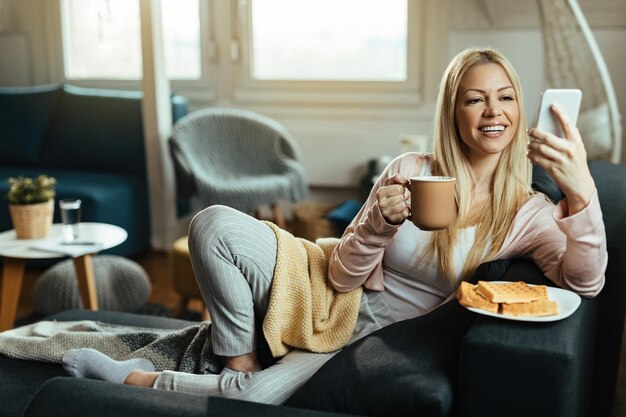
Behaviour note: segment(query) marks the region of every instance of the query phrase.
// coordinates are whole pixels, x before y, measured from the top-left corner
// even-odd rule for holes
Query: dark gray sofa
[[[148,416],[311,415],[337,415],[332,413],[384,416],[568,416],[598,416],[611,417],[624,321],[626,282],[624,278],[626,249],[622,241],[626,233],[626,166],[592,162],[590,166],[598,188],[607,231],[609,258],[605,288],[599,296],[591,300],[585,300],[573,315],[561,321],[545,323],[526,323],[475,315],[453,301],[434,311],[436,325],[427,325],[420,318],[399,322],[378,331],[346,348],[327,363],[282,407],[264,406],[223,399],[211,399],[179,393],[169,393],[65,377],[60,366],[11,359],[0,356],[0,415],[8,417],[70,416],[84,414],[99,416],[120,415]],[[517,259],[491,262],[481,266],[475,278],[494,280],[520,280],[537,283],[549,283],[536,266],[529,261]],[[190,324],[179,320],[112,312],[74,311],[57,314],[59,320],[91,319],[137,325],[176,328]],[[558,200],[560,192],[539,171],[535,176],[535,186]]]

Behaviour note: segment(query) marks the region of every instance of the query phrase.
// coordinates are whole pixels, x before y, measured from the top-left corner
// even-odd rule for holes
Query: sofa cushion
[[[62,168],[112,171],[130,173],[144,177],[146,173],[141,104],[142,92],[89,89],[65,85],[59,100],[59,106],[52,123],[50,135],[44,146],[41,161],[42,166]]]
[[[21,417],[40,387],[48,380],[57,376],[62,376],[67,374],[59,364],[53,364],[31,361],[27,361],[12,359],[0,354],[0,414],[4,417]]]
[[[466,330],[474,319],[474,314],[465,309],[454,300],[435,310],[428,315],[392,324],[354,343],[332,358],[300,389],[287,401],[286,405],[313,409],[384,417],[413,415],[430,417],[439,416],[448,416],[452,410],[458,363],[458,348]]]
[[[57,200],[65,198],[80,198],[82,202],[82,221],[89,222],[96,221],[120,226],[128,232],[128,239],[120,245],[105,251],[109,254],[125,256],[134,256],[149,247],[150,225],[149,207],[147,201],[147,186],[145,180],[136,176],[121,173],[90,171],[74,171],[61,169],[29,168],[17,166],[0,166],[0,195],[5,195],[8,190],[7,177],[21,175],[30,177],[45,173],[57,178]],[[12,226],[7,204],[0,204],[0,230],[10,230]],[[60,213],[56,205],[54,216],[54,223],[61,222]]]
[[[452,300],[426,315],[392,324],[347,347],[332,358],[305,384],[287,401],[287,405],[298,407],[376,416],[405,416],[410,415],[430,417],[451,415],[457,388],[459,347],[467,330],[474,321],[476,314],[460,306],[456,300]],[[472,280],[499,280],[511,264],[511,260],[497,260],[481,264]]]
[[[209,397],[187,394],[182,392],[158,390],[116,384],[95,380],[79,380],[75,378],[54,378],[44,385],[30,405],[24,417],[83,417],[87,415],[94,417],[127,416],[140,417],[169,417],[174,416],[197,417],[242,417],[349,417],[342,414],[305,410],[298,410],[282,406],[262,404],[218,397]]]
[[[544,169],[536,165],[533,165],[532,170],[532,188],[537,191],[541,192],[547,196],[555,205],[566,196],[564,194],[560,189],[553,180]]]
[[[50,86],[19,88],[0,88],[0,124],[2,131],[0,135],[0,163],[22,164],[32,164],[38,160],[43,143],[48,131],[50,122],[54,115],[60,92],[59,85]]]

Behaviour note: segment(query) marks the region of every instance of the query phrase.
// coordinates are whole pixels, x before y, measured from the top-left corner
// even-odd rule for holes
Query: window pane
[[[140,79],[142,72],[139,9],[138,1],[118,0],[64,0],[66,64],[66,74],[68,78]]]
[[[261,80],[330,80],[405,81],[407,76],[407,0],[319,0],[308,2],[288,0],[252,0],[252,77]]]
[[[200,31],[199,0],[162,0],[163,39],[165,51],[166,68],[169,79],[199,79],[201,75]]]
[[[66,74],[68,78],[142,79],[142,62],[139,1],[135,0],[64,0],[66,64]],[[201,75],[199,0],[162,0],[163,38],[167,73],[170,79],[198,79]]]

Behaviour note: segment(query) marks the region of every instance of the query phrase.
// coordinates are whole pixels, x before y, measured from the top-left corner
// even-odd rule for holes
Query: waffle
[[[518,316],[546,316],[558,314],[558,307],[556,302],[548,300],[539,300],[526,303],[506,304],[500,304],[500,313],[505,315]]]
[[[494,313],[522,317],[534,317],[554,315],[558,314],[558,306],[556,302],[547,299],[547,287],[542,285],[532,287],[523,282],[501,283],[495,283],[479,281],[477,286],[463,281],[457,293],[457,297],[460,304],[467,307],[478,308]]]
[[[467,307],[478,308],[495,313],[497,313],[499,307],[497,303],[493,303],[488,300],[478,293],[475,286],[467,282],[462,282],[457,295],[460,304]]]
[[[544,286],[536,286],[532,287],[521,281],[509,283],[495,283],[479,281],[476,288],[477,292],[493,303],[505,303],[509,304],[518,303],[527,303],[532,301],[547,300],[547,288]]]

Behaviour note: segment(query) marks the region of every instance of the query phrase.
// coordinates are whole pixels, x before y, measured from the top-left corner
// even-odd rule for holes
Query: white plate
[[[559,312],[557,315],[534,317],[522,317],[492,313],[488,311],[476,308],[466,307],[469,310],[479,314],[505,319],[518,321],[537,322],[548,322],[561,320],[573,314],[579,306],[581,302],[581,297],[577,294],[571,291],[559,288],[551,287],[547,287],[547,291],[548,299],[557,302]],[[493,283],[510,283],[506,281],[493,281]],[[531,284],[527,284],[530,286],[535,286]]]

